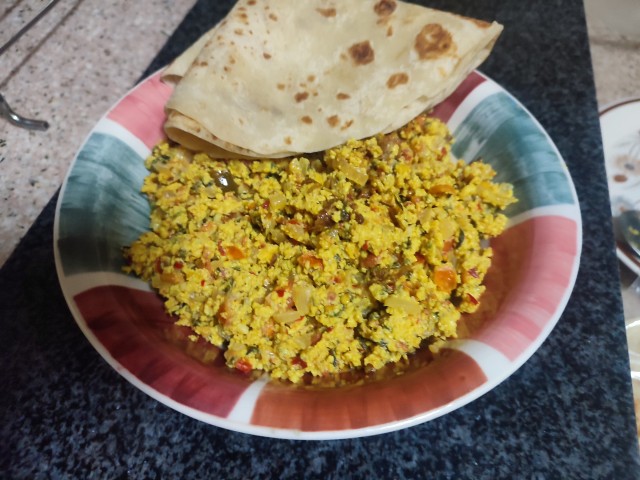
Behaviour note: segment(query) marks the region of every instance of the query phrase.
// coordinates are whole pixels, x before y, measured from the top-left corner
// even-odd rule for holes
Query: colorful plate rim
[[[547,252],[560,248],[559,256],[529,267],[527,280],[537,285],[544,281],[553,283],[554,279],[544,277],[545,268],[540,274],[531,273],[536,267],[545,266],[553,269],[555,260],[563,264],[561,283],[550,302],[528,294],[526,305],[508,305],[502,322],[481,331],[477,336],[452,341],[448,346],[455,352],[471,359],[484,376],[484,380],[468,389],[464,394],[442,400],[438,406],[416,413],[400,414],[396,419],[349,428],[310,429],[254,424],[256,404],[267,384],[260,380],[245,389],[227,416],[215,415],[190,406],[159,390],[129,371],[97,335],[78,305],[80,294],[98,286],[117,286],[140,291],[149,290],[140,281],[106,270],[71,274],[65,271],[68,262],[90,254],[67,246],[60,227],[71,217],[65,201],[75,180],[71,180],[94,135],[106,134],[124,138],[131,148],[141,154],[157,140],[158,128],[135,124],[120,107],[142,109],[150,115],[157,115],[163,104],[153,97],[160,92],[165,96],[167,87],[159,82],[159,72],[152,74],[126,94],[102,118],[87,137],[70,167],[61,189],[54,220],[54,253],[57,272],[63,293],[75,320],[93,347],[115,370],[136,387],[158,401],[184,414],[207,423],[234,431],[274,438],[322,440],[361,437],[395,431],[432,420],[469,403],[496,387],[522,366],[538,349],[556,325],[571,295],[579,267],[582,244],[582,223],[577,195],[571,177],[559,151],[543,127],[521,103],[489,77],[475,70],[452,96],[435,109],[435,114],[447,122],[457,138],[473,140],[478,132],[467,131],[463,121],[473,114],[482,118],[500,113],[505,104],[509,108],[499,126],[501,136],[521,127],[512,122],[523,122],[529,134],[535,135],[542,149],[533,156],[542,162],[529,165],[538,171],[524,173],[523,188],[531,188],[530,194],[540,201],[513,215],[509,230],[526,230],[531,239],[542,239]],[[485,144],[464,140],[455,146],[464,158],[481,153]],[[560,182],[563,190],[554,198],[555,190],[543,188],[549,180]],[[541,181],[532,186],[525,180],[535,178]],[[566,229],[571,231],[569,236],[563,236]],[[562,235],[562,242],[553,236]],[[525,294],[521,287],[517,295]],[[527,256],[524,261],[531,263]]]

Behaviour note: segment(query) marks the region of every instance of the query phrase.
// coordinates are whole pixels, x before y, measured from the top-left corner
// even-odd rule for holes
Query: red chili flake
[[[426,257],[422,254],[418,252],[415,255],[417,263],[422,264],[424,264],[426,261]]]
[[[262,204],[262,208],[267,209],[268,209],[270,205],[270,201],[269,200],[265,200]]]
[[[235,362],[235,368],[245,374],[247,374],[251,372],[253,368],[249,361],[244,358],[242,358]]]
[[[285,293],[285,289],[281,288],[279,289],[277,289],[276,292],[281,299],[283,297]]]
[[[162,266],[161,259],[158,257],[155,262],[154,267],[156,273],[162,273]]]
[[[362,250],[367,251],[369,250],[369,245],[367,241],[366,240],[362,247]]]
[[[174,266],[175,269],[181,269],[185,266],[184,265],[182,262],[178,261],[176,261],[173,266]]]
[[[204,287],[206,284],[205,280],[201,280],[201,287]]]
[[[479,302],[474,296],[468,293],[467,295],[468,299],[473,305],[477,305]]]

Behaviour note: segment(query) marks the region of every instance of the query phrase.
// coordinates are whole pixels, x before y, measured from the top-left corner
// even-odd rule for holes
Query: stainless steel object
[[[0,117],[4,118],[14,125],[31,130],[38,130],[42,131],[47,130],[49,126],[48,122],[40,120],[31,119],[23,117],[14,112],[1,94],[0,95]]]
[[[32,130],[46,130],[49,126],[48,122],[40,120],[26,118],[14,112],[0,93],[0,118],[5,118],[12,124],[20,127]],[[49,0],[42,3],[42,7],[38,10],[20,26],[18,30],[9,37],[0,47],[0,56],[9,48],[26,32],[52,8],[60,0]],[[22,2],[17,2],[10,10],[17,6]]]

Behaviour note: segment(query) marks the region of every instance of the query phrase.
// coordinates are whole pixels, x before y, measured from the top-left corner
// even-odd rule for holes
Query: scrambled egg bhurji
[[[485,239],[501,234],[507,218],[498,211],[514,201],[511,185],[492,182],[494,169],[481,161],[453,161],[450,155],[451,137],[445,124],[423,114],[395,132],[345,144],[317,154],[279,160],[217,160],[165,142],[156,146],[145,164],[150,171],[142,189],[151,203],[151,228],[127,249],[128,270],[148,281],[164,297],[167,311],[177,317],[177,324],[192,328],[194,340],[200,337],[223,349],[227,365],[244,372],[261,370],[276,378],[298,382],[306,374],[320,377],[353,370],[375,370],[406,357],[421,346],[437,344],[456,335],[456,325],[462,313],[476,310],[484,288],[482,281],[490,265],[492,252]]]

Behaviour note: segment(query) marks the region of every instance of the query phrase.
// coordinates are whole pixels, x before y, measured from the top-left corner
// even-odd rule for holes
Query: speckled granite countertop
[[[29,131],[14,127],[0,117],[0,236],[0,265],[2,265],[48,200],[58,188],[77,151],[90,130],[107,109],[129,90],[196,0],[145,0],[141,1],[61,0],[24,35],[0,56],[0,91],[16,112],[27,117],[45,119],[51,126],[46,132]],[[29,11],[40,11],[43,0],[12,0],[0,3],[0,45],[32,16]]]
[[[639,478],[640,470],[624,329],[593,80],[582,1],[538,2],[435,0],[428,4],[481,18],[496,19],[508,27],[483,70],[517,97],[545,127],[565,158],[576,186],[584,222],[584,248],[576,286],[563,316],[545,343],[533,357],[504,383],[467,406],[428,423],[405,430],[369,438],[326,442],[301,442],[265,439],[229,432],[188,418],[147,397],[112,370],[88,343],[74,322],[58,286],[52,252],[52,227],[56,197],[52,199],[0,272],[1,331],[0,340],[0,478],[311,478],[468,478],[472,479]],[[200,0],[146,71],[157,69],[194,40],[228,9],[231,1]]]

